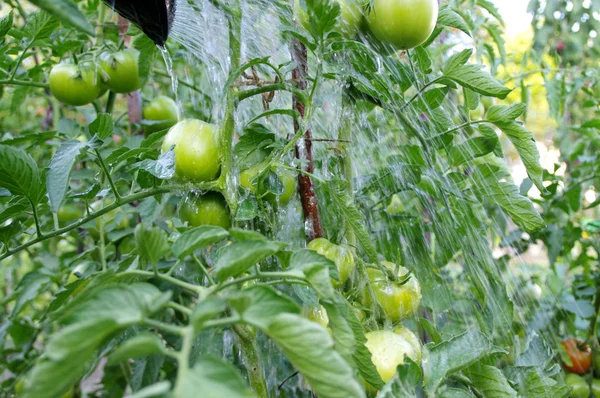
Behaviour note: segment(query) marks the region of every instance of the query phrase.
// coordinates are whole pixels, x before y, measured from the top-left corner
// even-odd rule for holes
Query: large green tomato
[[[329,320],[328,315],[326,310],[321,304],[316,307],[304,307],[303,313],[309,320],[317,323],[325,328],[329,325]]]
[[[565,382],[568,386],[572,388],[570,396],[572,398],[589,398],[589,393],[590,393],[588,384],[584,378],[576,374],[567,374],[566,379],[565,377]]]
[[[140,89],[141,85],[139,74],[139,69],[138,64],[139,54],[136,50],[128,49],[113,53],[103,53],[100,57],[100,65],[105,74],[106,79],[105,83],[113,92],[126,94]]]
[[[312,240],[308,245],[308,249],[313,250],[332,261],[336,264],[339,274],[339,282],[334,280],[334,285],[343,285],[348,280],[355,268],[355,262],[350,248],[334,244],[323,238]]]
[[[439,8],[437,0],[373,0],[372,7],[366,18],[369,29],[375,38],[385,45],[401,50],[411,49],[420,45],[426,41],[434,30],[437,20]]]
[[[259,164],[241,172],[240,175],[240,184],[254,193],[260,196],[264,195],[263,198],[268,201],[274,204],[278,202],[282,205],[287,205],[295,193],[296,191],[296,176],[292,171],[275,166],[274,169],[284,186],[284,192],[278,197],[272,193],[265,193],[266,189],[263,182],[256,182],[256,176],[264,169],[265,165]]]
[[[178,106],[174,100],[165,96],[159,96],[150,102],[143,110],[143,116],[146,121],[151,122],[144,129],[145,133],[148,135],[155,132],[165,130],[170,128],[178,122],[179,112]]]
[[[162,149],[164,153],[174,146],[176,174],[180,179],[195,182],[203,182],[213,180],[218,177],[221,165],[221,160],[217,134],[217,127],[196,119],[187,119],[178,123],[170,129],[163,142]]]
[[[195,227],[205,225],[218,226],[228,230],[231,226],[230,211],[225,200],[221,194],[216,192],[209,192],[199,197],[191,196],[183,199],[180,209],[180,218],[183,222],[187,222],[191,226]]]
[[[386,383],[393,378],[396,373],[396,367],[405,363],[405,356],[417,363],[421,362],[421,345],[417,337],[409,330],[405,328],[401,328],[396,331],[386,330],[369,332],[364,336],[368,339],[365,345],[371,353],[373,363],[382,379]]]
[[[413,274],[405,284],[395,286],[394,282],[390,281],[384,273],[378,269],[368,268],[367,273],[373,293],[376,299],[382,307],[388,318],[395,322],[403,320],[412,316],[419,306],[421,298],[420,284]],[[362,303],[366,308],[372,305],[371,297],[367,287],[365,287],[362,296]],[[403,267],[399,267],[398,276],[402,277],[408,273],[407,269]],[[384,266],[391,270],[395,270],[395,264],[387,262],[382,262]]]
[[[94,68],[88,65],[58,64],[52,68],[49,78],[49,85],[52,95],[58,100],[63,103],[74,106],[80,106],[89,104],[96,99],[102,94],[103,90],[101,82]]]
[[[358,0],[336,0],[340,6],[340,14],[335,29],[339,33],[346,38],[350,39],[357,35],[362,19],[362,3]],[[303,9],[299,0],[295,0],[294,9],[294,15],[299,25],[308,30],[310,26],[308,13]]]

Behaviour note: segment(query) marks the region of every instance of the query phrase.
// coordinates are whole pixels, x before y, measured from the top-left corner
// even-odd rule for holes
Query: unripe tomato
[[[592,393],[594,397],[600,398],[600,380],[596,379],[593,379],[592,382]]]
[[[264,194],[267,191],[263,181],[256,181],[257,175],[264,169],[265,165],[259,164],[241,172],[240,175],[240,184],[257,195],[274,204],[278,202],[283,206],[287,205],[295,193],[296,191],[296,177],[294,173],[289,170],[276,167],[275,165],[274,170],[283,184],[284,188],[284,192],[279,196],[277,196],[271,192]]]
[[[320,238],[312,241],[308,244],[307,248],[313,250],[332,261],[336,264],[339,274],[339,282],[334,280],[334,285],[343,285],[349,278],[354,270],[355,266],[354,259],[351,250],[347,247],[336,245],[324,238]]]
[[[49,85],[52,95],[59,101],[68,105],[77,106],[87,105],[100,96],[103,91],[102,85],[93,66],[87,65],[59,64],[52,68],[49,78]]]
[[[357,35],[362,19],[362,4],[357,0],[336,0],[340,6],[340,14],[335,29],[338,32],[344,37],[350,39]],[[310,27],[308,14],[302,7],[299,0],[295,0],[294,9],[294,18],[298,24],[302,26],[306,29]]]
[[[221,159],[217,136],[217,127],[196,119],[186,119],[173,126],[165,137],[163,142],[162,149],[164,153],[174,146],[176,175],[181,179],[194,182],[203,182],[212,180],[218,177],[221,165]]]
[[[317,323],[325,328],[329,325],[329,320],[326,309],[321,305],[316,306],[318,307],[305,307],[303,312],[307,319]]]
[[[419,306],[421,298],[420,284],[413,274],[405,284],[397,285],[388,279],[387,275],[378,269],[368,268],[367,273],[373,293],[376,299],[382,307],[387,317],[394,322],[397,322],[408,318],[413,315]],[[369,287],[365,287],[362,296],[362,304],[366,307],[370,307],[372,303],[368,288]],[[398,276],[402,277],[408,273],[407,269],[403,267],[399,267]],[[381,262],[384,266],[391,270],[395,270],[395,264],[387,262]]]
[[[592,353],[590,347],[586,344],[574,338],[568,338],[560,342],[569,357],[571,361],[571,365],[563,363],[564,368],[569,372],[581,375],[585,374],[589,371],[592,359]]]
[[[103,53],[100,57],[100,65],[106,76],[105,85],[115,93],[129,93],[140,89],[141,85],[139,74],[139,69],[138,65],[139,53],[135,50],[128,49],[112,53]]]
[[[165,130],[170,128],[178,122],[178,115],[179,111],[178,106],[174,100],[165,96],[159,96],[150,102],[143,110],[143,116],[145,120],[153,123],[147,125],[144,129],[145,133],[148,135],[154,132]]]
[[[420,363],[421,359],[421,345],[417,337],[409,329],[401,328],[401,334],[390,330],[373,331],[366,334],[367,341],[365,345],[372,354],[372,361],[383,381],[387,383],[396,373],[396,368],[405,362],[405,357],[408,357],[416,363]]]
[[[490,108],[491,106],[496,105],[496,98],[492,97],[482,96],[480,98],[481,103],[484,105],[485,109],[486,110]]]
[[[481,120],[485,114],[485,109],[484,104],[480,102],[476,109],[472,110],[470,110],[469,115],[470,115],[470,119],[476,121]]]
[[[75,204],[67,204],[60,207],[57,213],[57,217],[60,224],[67,224],[77,220],[84,216],[84,209],[79,206]]]
[[[568,386],[572,388],[571,392],[569,396],[572,398],[589,398],[589,393],[590,393],[588,384],[584,378],[578,375],[574,374],[568,374],[565,378],[565,382]]]
[[[527,298],[532,301],[539,301],[543,294],[542,289],[539,285],[531,282],[529,282],[525,287],[524,293]]]
[[[366,17],[367,24],[373,36],[383,44],[401,50],[411,49],[420,45],[427,40],[435,28],[437,20],[439,8],[437,0],[374,0],[372,4],[372,8]]]
[[[203,225],[209,225],[218,226],[228,230],[231,226],[230,211],[225,200],[221,194],[216,192],[209,192],[200,196],[191,196],[184,199],[181,205],[179,214],[182,221],[187,223],[191,226],[195,227]]]

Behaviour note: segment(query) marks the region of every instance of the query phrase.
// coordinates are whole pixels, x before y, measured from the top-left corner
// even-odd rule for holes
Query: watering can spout
[[[175,12],[175,0],[104,0],[105,3],[125,18],[129,20],[136,25],[152,40],[159,46],[164,46],[169,34]]]

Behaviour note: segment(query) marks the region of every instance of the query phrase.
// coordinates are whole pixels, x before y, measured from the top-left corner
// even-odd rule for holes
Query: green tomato
[[[496,105],[496,98],[493,97],[481,96],[480,99],[481,102],[484,106],[486,110],[490,108],[491,106]]]
[[[146,121],[153,122],[147,125],[144,130],[147,135],[159,131],[168,129],[175,125],[178,121],[179,108],[174,100],[165,96],[159,96],[150,102],[143,110],[143,116]]]
[[[373,0],[372,8],[366,17],[367,24],[371,33],[378,40],[386,47],[390,46],[396,49],[401,50],[411,49],[425,42],[429,37],[435,28],[437,20],[439,8],[437,0]]]
[[[315,322],[325,328],[329,325],[329,320],[326,309],[321,305],[316,306],[318,307],[305,307],[303,311],[304,316],[311,321]]]
[[[367,341],[365,345],[371,353],[373,363],[382,379],[386,383],[393,378],[396,373],[396,367],[405,363],[405,356],[417,363],[421,362],[421,345],[417,337],[407,328],[400,329],[401,334],[390,330],[374,331],[366,334]]]
[[[541,287],[537,284],[530,282],[525,286],[524,290],[525,296],[526,297],[530,300],[535,302],[539,301],[542,296],[543,292]]]
[[[362,20],[362,3],[357,0],[336,0],[340,6],[340,14],[335,29],[338,32],[344,37],[348,39],[355,37],[359,30]],[[309,16],[307,12],[303,9],[299,0],[295,0],[294,5],[294,17],[298,24],[308,30],[310,29]]]
[[[113,53],[103,53],[100,57],[100,65],[105,74],[106,79],[105,82],[106,86],[114,92],[126,94],[140,89],[141,85],[139,74],[139,69],[138,65],[139,53],[135,50],[127,49]]]
[[[565,378],[565,382],[568,386],[572,388],[570,396],[572,398],[589,398],[590,391],[587,383],[585,379],[577,374],[569,373]]]
[[[355,268],[355,262],[350,248],[344,246],[336,245],[323,238],[312,240],[308,245],[308,249],[313,250],[332,261],[336,264],[339,274],[339,282],[334,280],[334,286],[342,285],[349,279]]]
[[[203,182],[213,180],[218,177],[221,165],[221,159],[217,134],[217,127],[196,119],[186,119],[173,126],[165,137],[162,146],[162,151],[165,152],[174,146],[176,174],[180,179],[194,182]]]
[[[421,296],[420,284],[414,275],[411,275],[410,279],[402,285],[395,285],[394,282],[390,281],[384,273],[378,269],[368,268],[367,273],[374,296],[383,309],[387,317],[394,322],[401,321],[412,316],[419,307]],[[362,304],[366,307],[370,307],[372,303],[368,288],[369,287],[365,287],[362,293]],[[408,269],[399,266],[398,276],[402,277],[408,273]],[[387,262],[381,262],[384,266],[391,270],[395,270],[395,264]]]
[[[75,204],[67,204],[60,207],[57,213],[57,216],[60,224],[67,224],[77,220],[84,216],[84,210],[79,206]]]
[[[49,78],[49,85],[52,95],[59,101],[66,104],[74,106],[80,106],[89,104],[101,95],[103,89],[100,81],[94,68],[88,65],[58,64],[52,68]]]
[[[600,398],[600,380],[594,378],[592,381],[592,393],[594,397]]]
[[[270,192],[265,194],[266,190],[262,181],[260,183],[256,181],[257,175],[264,169],[265,165],[263,164],[259,164],[241,172],[240,175],[240,184],[254,193],[262,197],[266,200],[274,204],[278,202],[283,206],[287,205],[295,193],[296,191],[296,176],[292,171],[275,166],[274,170],[283,184],[284,190],[282,194],[278,196]]]
[[[480,102],[476,109],[472,110],[470,110],[469,115],[470,115],[470,119],[476,121],[481,120],[485,114],[485,109],[484,104]]]
[[[187,222],[191,226],[195,227],[203,225],[209,225],[218,226],[228,230],[231,226],[230,211],[225,200],[221,194],[216,192],[209,192],[199,197],[191,196],[184,199],[180,209],[180,218],[183,222]]]

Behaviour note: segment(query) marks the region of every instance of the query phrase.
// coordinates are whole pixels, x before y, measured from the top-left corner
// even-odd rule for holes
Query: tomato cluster
[[[407,50],[423,44],[431,35],[436,25],[439,9],[438,0],[372,0],[366,8],[364,2],[359,0],[336,0],[340,7],[340,14],[336,27],[337,32],[346,38],[354,38],[363,26],[367,27],[366,35],[379,47],[385,51],[392,50]],[[310,31],[310,19],[308,13],[303,9],[299,0],[295,0],[294,12],[296,21]]]
[[[591,384],[582,376],[589,374],[592,369],[592,350],[587,344],[575,338],[567,338],[561,342],[561,346],[568,357],[568,361],[564,361],[563,366],[568,373],[565,379],[566,384],[572,388],[570,397],[577,398],[590,398],[590,392],[592,397],[600,397],[600,380],[595,378],[591,378]],[[598,359],[594,365],[598,366]],[[588,377],[592,377],[591,373]]]

